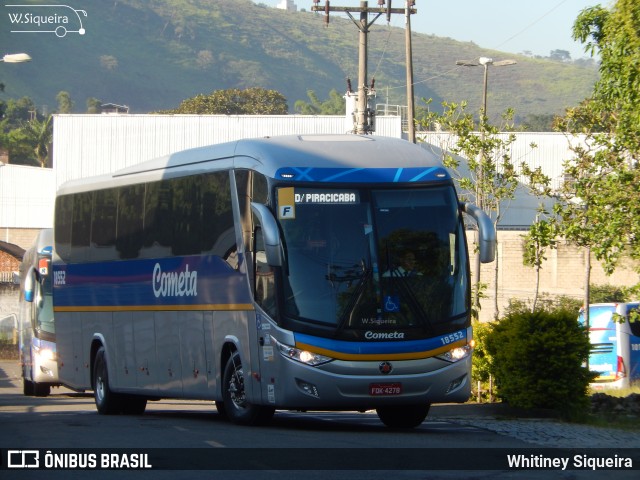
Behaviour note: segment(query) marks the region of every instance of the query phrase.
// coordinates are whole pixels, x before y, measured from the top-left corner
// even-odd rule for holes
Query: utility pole
[[[358,88],[357,109],[355,113],[356,121],[355,132],[359,134],[366,134],[375,131],[375,106],[368,107],[368,96],[374,93],[374,80],[368,86],[367,79],[367,50],[369,29],[382,14],[386,14],[389,23],[392,14],[404,14],[408,15],[417,13],[417,9],[409,8],[391,8],[392,0],[378,0],[378,7],[368,7],[368,1],[360,1],[360,7],[332,7],[329,0],[325,0],[325,6],[319,6],[320,0],[313,0],[312,12],[325,12],[325,24],[329,25],[329,12],[342,12],[348,15],[359,30],[359,49]],[[370,14],[377,14],[372,21],[368,22],[368,16]],[[353,13],[359,14],[359,19],[354,18]],[[412,98],[408,101],[412,104]]]
[[[405,10],[406,20],[405,36],[406,58],[407,97],[407,110],[408,132],[408,140],[413,143],[416,143],[415,124],[414,119],[415,115],[414,110],[414,97],[413,72],[412,51],[411,28],[411,7],[415,4],[415,0],[406,0],[406,6]]]

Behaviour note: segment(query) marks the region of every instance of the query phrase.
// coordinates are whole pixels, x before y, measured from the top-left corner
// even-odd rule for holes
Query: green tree
[[[637,160],[637,154],[640,150],[640,111],[637,107],[640,103],[640,77],[638,69],[640,62],[640,4],[635,0],[617,0],[610,10],[598,6],[583,10],[578,17],[573,27],[573,38],[585,44],[585,50],[592,55],[599,54],[601,60],[599,69],[600,77],[595,86],[592,101],[596,109],[606,121],[609,133],[614,133],[616,137],[614,146],[635,154],[633,158]]]
[[[288,113],[287,101],[285,97],[277,91],[255,87],[242,90],[238,89],[216,90],[208,95],[200,94],[185,100],[175,109],[157,112],[164,114],[215,114],[238,115],[283,115]]]
[[[549,58],[553,60],[566,62],[570,62],[571,60],[571,56],[569,51],[565,50],[556,49],[551,51],[550,54]]]
[[[36,107],[32,100],[28,97],[23,97],[19,99],[9,99],[6,103],[2,105],[2,116],[0,122],[0,146],[7,149],[11,163],[28,165],[37,163],[34,157],[33,147],[28,141],[26,134],[22,129],[23,124],[36,115]]]
[[[452,134],[438,146],[443,153],[443,164],[455,173],[457,181],[463,194],[467,199],[481,208],[492,218],[495,228],[504,216],[506,200],[513,199],[518,185],[519,173],[511,156],[511,145],[515,140],[513,120],[513,111],[509,109],[502,115],[503,123],[499,126],[491,125],[482,111],[479,124],[475,123],[473,114],[466,111],[466,103],[459,104],[443,102],[443,113],[430,111],[419,124],[424,130],[432,130],[434,125]],[[480,265],[478,253],[476,248],[474,275],[474,289],[473,307],[476,312],[480,309]],[[496,277],[495,287],[494,318],[499,315],[497,299],[498,282]],[[495,277],[498,272],[498,263],[496,257],[495,266]]]
[[[102,103],[99,99],[92,97],[91,97],[86,100],[87,113],[93,114],[98,113],[100,113],[100,108]]]
[[[65,91],[60,91],[56,96],[56,100],[58,104],[57,112],[63,114],[73,113],[72,112],[74,104],[69,93]]]
[[[536,310],[539,292],[540,280],[540,273],[543,263],[546,259],[546,251],[550,248],[556,248],[557,240],[557,227],[555,222],[548,217],[548,212],[541,208],[537,213],[535,221],[530,227],[529,232],[523,236],[523,264],[534,268],[536,273],[535,290],[531,309],[533,313]]]
[[[34,155],[33,145],[31,144],[27,134],[22,128],[11,129],[8,133],[3,134],[2,142],[9,152],[9,159],[11,164],[26,165],[37,165],[38,163]]]
[[[2,131],[6,133],[11,130],[20,128],[23,122],[30,120],[36,111],[36,107],[32,99],[28,97],[23,97],[19,99],[9,99],[6,104],[3,117],[0,123]]]
[[[345,114],[346,104],[344,97],[338,93],[334,88],[329,93],[329,97],[326,101],[321,101],[313,90],[308,90],[307,93],[310,102],[299,100],[294,103],[294,112],[304,115],[341,115]]]
[[[550,132],[554,131],[554,123],[556,116],[552,114],[528,114],[520,124],[520,129],[525,131],[534,132]]]
[[[600,55],[600,77],[595,85],[592,96],[581,104],[567,111],[558,128],[574,136],[581,134],[580,141],[571,142],[573,157],[565,163],[565,182],[560,193],[562,201],[554,208],[560,220],[560,232],[570,241],[585,248],[585,257],[589,259],[592,252],[608,273],[613,272],[624,254],[640,260],[640,192],[638,188],[640,181],[639,161],[640,147],[640,111],[637,107],[640,101],[640,4],[634,0],[617,0],[609,10],[599,6],[583,10],[574,24],[573,37],[585,44],[586,52]],[[588,261],[585,273],[585,303],[589,302],[590,265]]]
[[[24,131],[26,137],[26,141],[31,145],[34,152],[39,163],[42,168],[46,168],[49,152],[49,147],[52,142],[52,137],[53,133],[52,128],[53,121],[52,123],[53,116],[50,115],[45,119],[41,121],[34,119],[25,123],[22,130]]]

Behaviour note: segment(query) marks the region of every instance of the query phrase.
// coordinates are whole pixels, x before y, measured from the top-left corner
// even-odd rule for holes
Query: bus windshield
[[[332,327],[340,330],[418,328],[430,331],[437,325],[467,314],[468,267],[465,253],[464,232],[453,187],[440,187],[392,190],[340,189],[327,190],[295,188],[295,208],[291,214],[279,218],[282,229],[287,258],[287,267],[284,273],[284,314],[286,318]]]
[[[603,330],[615,330],[615,324],[613,320],[613,315],[616,311],[615,305],[597,305],[589,307],[589,324],[590,329]],[[580,313],[580,322],[584,325],[584,314]]]

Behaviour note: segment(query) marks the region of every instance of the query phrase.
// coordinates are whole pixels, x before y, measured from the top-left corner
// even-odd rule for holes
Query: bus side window
[[[264,239],[260,226],[255,229],[254,241],[255,241],[254,255],[255,271],[255,300],[257,304],[261,306],[266,313],[275,319],[276,313],[275,280],[274,268],[268,265],[264,244]]]
[[[72,195],[61,196],[56,199],[55,218],[54,222],[56,226],[54,233],[55,239],[55,248],[59,256],[68,262],[71,251],[71,238],[73,214],[74,196]]]

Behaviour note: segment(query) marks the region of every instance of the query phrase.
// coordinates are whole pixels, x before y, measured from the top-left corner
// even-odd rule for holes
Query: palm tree
[[[51,115],[41,121],[36,118],[23,124],[23,130],[33,147],[36,157],[42,168],[47,167],[47,160],[49,152],[49,146],[52,141],[52,117]]]

